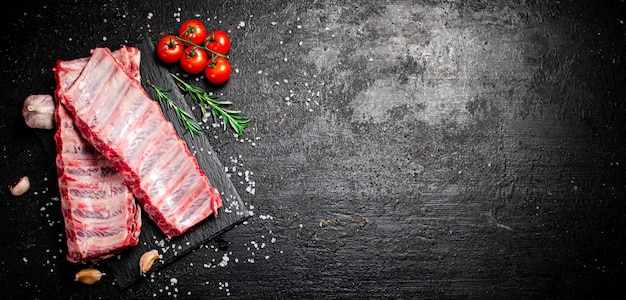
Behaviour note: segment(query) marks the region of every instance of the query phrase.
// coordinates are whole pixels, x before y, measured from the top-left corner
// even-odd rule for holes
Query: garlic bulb
[[[55,104],[52,96],[48,95],[31,95],[25,99],[22,110],[23,116],[27,125],[32,128],[50,129],[54,128],[54,115]]]

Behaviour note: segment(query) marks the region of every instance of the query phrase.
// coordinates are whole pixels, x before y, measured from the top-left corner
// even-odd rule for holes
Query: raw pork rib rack
[[[217,190],[211,185],[184,141],[179,137],[171,123],[165,118],[158,103],[149,97],[138,82],[129,77],[129,73],[113,56],[108,48],[95,48],[80,75],[71,86],[60,95],[59,100],[73,117],[75,126],[90,144],[112,163],[125,179],[126,186],[130,189],[141,206],[166,236],[171,239],[187,231],[210,215],[217,215],[217,211],[222,205],[222,199]]]
[[[81,58],[70,61],[58,61],[55,73],[58,83],[55,95],[57,102],[55,113],[57,128],[54,136],[57,149],[56,161],[62,212],[64,216],[68,250],[66,257],[69,262],[96,261],[105,259],[126,248],[137,244],[141,226],[141,212],[131,193],[124,184],[124,179],[120,173],[116,171],[112,164],[84,139],[74,126],[72,117],[58,101],[67,88],[77,79],[89,59]],[[129,73],[134,74],[135,80],[139,81],[138,65],[140,56],[137,48],[124,47],[114,52],[115,57]]]

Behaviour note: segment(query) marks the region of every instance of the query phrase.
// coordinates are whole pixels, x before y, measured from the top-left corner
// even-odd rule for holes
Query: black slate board
[[[179,125],[178,120],[174,112],[166,107],[162,107],[165,116],[174,126],[177,132],[186,143],[211,183],[222,195],[223,205],[218,212],[218,217],[211,216],[188,232],[178,237],[169,240],[148,217],[144,212],[142,216],[142,226],[138,244],[111,258],[103,261],[109,268],[119,287],[123,289],[127,288],[144,277],[140,274],[139,261],[142,254],[156,248],[162,256],[162,260],[155,262],[150,272],[155,272],[235,226],[249,217],[250,213],[243,203],[237,191],[227,175],[224,167],[218,158],[205,134],[200,134],[193,138]],[[191,113],[186,97],[181,93],[166,67],[160,64],[155,54],[154,43],[148,38],[137,46],[141,52],[141,59],[140,68],[142,85],[148,94],[152,96],[152,88],[147,84],[150,82],[160,87],[172,89],[168,96],[181,108]],[[57,155],[52,134],[40,134],[44,149],[53,159]]]
[[[118,285],[122,288],[126,288],[142,278],[138,263],[142,254],[156,248],[162,256],[162,260],[154,265],[151,272],[156,271],[228,230],[245,220],[250,215],[248,211],[209,142],[206,134],[200,134],[193,138],[179,125],[178,120],[173,110],[166,107],[162,107],[165,116],[174,126],[178,134],[184,139],[211,183],[222,195],[223,205],[220,210],[217,218],[212,216],[182,236],[169,240],[165,236],[151,220],[144,214],[143,223],[138,245],[106,261],[116,279]],[[145,39],[138,47],[141,52],[141,59],[140,68],[142,85],[148,94],[152,96],[152,88],[148,85],[148,81],[160,87],[172,89],[168,96],[181,108],[188,112],[192,112],[185,97],[181,92],[166,67],[160,64],[155,55],[154,43],[149,39]]]

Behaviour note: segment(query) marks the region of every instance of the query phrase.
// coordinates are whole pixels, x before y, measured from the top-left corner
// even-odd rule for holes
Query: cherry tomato
[[[206,48],[217,53],[225,55],[229,52],[231,45],[231,41],[227,33],[220,30],[216,30],[207,36],[206,41]]]
[[[207,79],[210,83],[217,84],[222,84],[228,81],[231,75],[232,69],[229,60],[223,57],[214,56],[213,61],[209,63],[205,70],[205,74]]]
[[[194,44],[198,45],[202,45],[206,39],[207,35],[207,31],[205,25],[200,21],[195,19],[191,19],[186,21],[179,27],[178,34],[179,37],[185,40],[187,40]]]
[[[179,61],[183,54],[184,47],[181,41],[177,40],[175,35],[167,35],[160,38],[158,42],[156,48],[156,53],[160,60],[166,63],[170,64],[175,63]]]
[[[185,50],[180,60],[180,64],[183,70],[188,73],[192,74],[196,74],[200,73],[204,70],[208,63],[208,56],[207,52],[194,46],[188,46]]]

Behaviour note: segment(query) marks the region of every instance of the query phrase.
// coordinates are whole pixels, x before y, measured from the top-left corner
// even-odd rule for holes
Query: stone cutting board
[[[162,255],[162,259],[154,263],[152,268],[147,275],[173,263],[179,258],[198,248],[203,244],[208,242],[247,219],[251,214],[244,204],[205,134],[201,134],[193,137],[181,127],[173,110],[162,106],[162,110],[167,119],[171,121],[179,135],[185,141],[212,185],[220,191],[224,205],[218,210],[218,217],[211,216],[183,235],[169,240],[148,217],[144,212],[142,216],[142,226],[138,244],[113,257],[103,261],[114,277],[118,286],[124,290],[145,277],[140,274],[139,261],[143,253],[155,249]],[[188,103],[191,99],[187,98],[180,91],[166,66],[162,65],[156,56],[153,41],[146,39],[137,46],[141,51],[141,59],[140,68],[142,85],[148,94],[153,97],[153,90],[148,82],[163,88],[171,89],[169,96],[179,107],[188,112],[192,112]],[[53,160],[56,154],[53,136],[40,134],[45,150]]]

